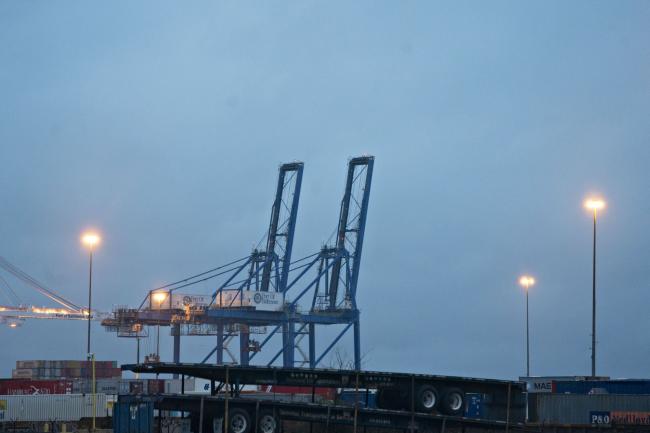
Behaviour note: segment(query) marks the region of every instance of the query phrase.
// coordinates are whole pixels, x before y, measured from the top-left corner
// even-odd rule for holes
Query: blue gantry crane
[[[223,364],[224,339],[226,336],[224,332],[226,325],[233,323],[230,317],[209,314],[215,311],[238,311],[244,314],[239,328],[240,350],[239,362],[243,365],[249,365],[250,349],[257,350],[256,346],[250,344],[250,323],[256,324],[258,311],[247,311],[240,308],[244,306],[244,292],[264,292],[257,295],[275,303],[283,304],[291,262],[291,258],[304,165],[301,161],[281,165],[279,173],[275,197],[267,237],[266,248],[261,251],[254,249],[250,257],[239,266],[213,294],[207,310],[207,320],[216,322],[217,332],[217,344],[214,350],[205,360],[215,352],[217,364]],[[232,282],[248,267],[248,277],[241,281]],[[217,299],[220,309],[210,309]],[[274,292],[273,297],[267,292]],[[231,288],[238,283],[236,289]],[[226,292],[230,296],[223,296]]]
[[[354,353],[354,369],[361,368],[359,311],[356,296],[374,161],[373,156],[361,156],[349,160],[345,186],[334,243],[323,247],[317,252],[292,262],[292,252],[304,163],[296,162],[281,165],[264,249],[255,247],[250,255],[224,265],[152,290],[138,309],[118,309],[102,323],[107,329],[117,331],[119,336],[138,337],[146,326],[171,326],[174,341],[173,362],[180,362],[180,335],[216,335],[216,344],[203,360],[215,359],[217,364],[223,364],[226,353],[232,362],[248,365],[280,333],[282,337],[280,348],[265,364],[272,365],[281,357],[283,366],[307,365],[315,368],[349,330],[353,329]],[[179,290],[217,277],[222,281],[210,296],[181,294]],[[318,354],[316,345],[317,326],[342,326],[334,339]],[[228,346],[239,336],[239,355],[235,356]],[[303,351],[298,343],[308,336],[308,352]],[[265,336],[260,343],[250,336],[258,333]],[[296,362],[296,351],[303,357]]]

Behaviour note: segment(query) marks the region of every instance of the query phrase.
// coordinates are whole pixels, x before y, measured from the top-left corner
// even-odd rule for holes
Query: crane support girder
[[[301,161],[280,165],[275,198],[272,210],[267,238],[266,255],[262,277],[261,291],[269,291],[271,284],[271,272],[273,265],[273,258],[277,257],[279,261],[279,280],[275,291],[284,292],[286,288],[294,236],[301,186],[303,169],[304,165]]]
[[[350,275],[345,280],[346,286],[346,296],[350,296],[354,304],[362,249],[374,163],[374,156],[353,157],[349,162],[344,196],[341,204],[336,243],[336,249],[348,251],[349,258],[345,259],[347,263],[351,257],[352,264],[344,263],[344,256],[340,255],[336,260],[332,268],[329,289],[329,307],[333,309],[337,308],[338,290],[341,277],[341,271],[345,266],[351,269]]]

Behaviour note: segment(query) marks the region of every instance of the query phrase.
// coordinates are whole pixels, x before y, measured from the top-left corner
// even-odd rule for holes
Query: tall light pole
[[[88,359],[91,363],[92,377],[92,431],[95,431],[96,427],[96,398],[95,367],[95,356],[91,352],[91,341],[90,337],[91,333],[92,305],[92,272],[93,250],[99,245],[101,238],[97,233],[91,232],[87,232],[82,235],[81,240],[84,245],[89,249],[89,275],[88,306],[87,315],[88,319],[87,336],[87,355]]]
[[[87,325],[87,354],[91,354],[91,323],[92,315],[91,311],[92,293],[92,274],[93,252],[100,242],[101,238],[96,232],[87,232],[82,235],[81,240],[84,246],[88,247],[89,253],[89,273],[88,298]]]
[[[530,355],[529,332],[529,287],[535,284],[535,278],[525,275],[520,278],[519,282],[522,287],[524,287],[526,296],[526,376],[530,378]]]
[[[593,249],[592,272],[592,332],[591,355],[591,376],[595,378],[596,372],[596,238],[597,216],[598,210],[605,208],[605,201],[599,198],[591,198],[586,200],[584,204],[586,208],[593,211]]]

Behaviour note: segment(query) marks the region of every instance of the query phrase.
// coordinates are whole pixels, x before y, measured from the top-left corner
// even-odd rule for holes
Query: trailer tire
[[[421,412],[431,412],[438,404],[438,392],[433,386],[429,385],[422,385],[417,388],[416,395],[415,405],[416,411]]]
[[[251,429],[251,418],[248,412],[241,408],[233,408],[229,411],[228,418],[228,433],[249,433]]]
[[[279,433],[280,429],[280,423],[277,417],[273,413],[273,411],[265,410],[259,412],[257,424],[258,428],[258,433]]]
[[[464,414],[465,404],[465,393],[461,389],[457,388],[446,388],[444,392],[440,402],[440,411],[448,415],[452,415],[456,416]]]

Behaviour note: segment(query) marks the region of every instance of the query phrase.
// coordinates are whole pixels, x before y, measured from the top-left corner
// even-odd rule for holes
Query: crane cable
[[[68,301],[23,271],[18,268],[0,255],[0,267],[31,286],[45,296],[65,307],[69,309],[80,311],[82,310],[82,308]]]
[[[224,268],[240,262],[244,260],[248,259],[248,256],[235,260],[231,262],[214,268],[186,278],[175,282],[166,284],[156,288],[152,291],[160,290],[180,284],[213,272]],[[194,284],[193,282],[189,284]],[[170,290],[175,290],[174,288]]]
[[[2,292],[9,300],[9,302],[16,302],[18,307],[19,306],[23,303],[21,299],[11,287],[8,283],[4,278],[0,276],[0,280],[6,288],[6,292]],[[12,299],[13,296],[13,301]]]

